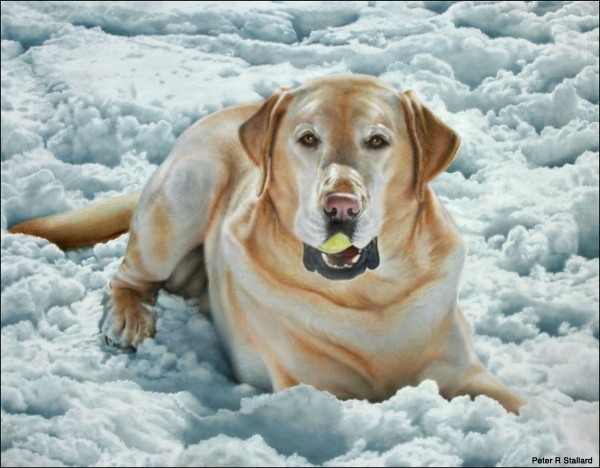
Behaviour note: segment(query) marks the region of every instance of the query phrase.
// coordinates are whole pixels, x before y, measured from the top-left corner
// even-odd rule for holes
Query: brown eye
[[[388,143],[381,136],[378,135],[372,136],[369,141],[369,145],[373,148],[379,148],[384,146]]]
[[[311,133],[308,133],[301,138],[300,141],[303,145],[311,147],[316,145],[317,141],[317,139],[315,135]]]

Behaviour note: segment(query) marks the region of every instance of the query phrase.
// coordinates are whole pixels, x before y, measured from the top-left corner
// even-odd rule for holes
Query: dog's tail
[[[10,233],[21,233],[45,238],[58,245],[61,249],[76,248],[110,240],[128,231],[137,206],[141,191],[129,195],[121,196],[93,204],[83,208],[69,212],[23,222],[18,224],[10,229]]]

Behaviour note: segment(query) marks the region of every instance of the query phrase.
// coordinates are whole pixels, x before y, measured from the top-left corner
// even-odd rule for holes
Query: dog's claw
[[[145,339],[154,337],[156,330],[156,315],[140,303],[129,303],[124,306],[114,302],[108,306],[108,312],[106,317],[102,326],[102,331],[105,343],[112,348],[117,348],[124,352],[135,352],[137,348]]]

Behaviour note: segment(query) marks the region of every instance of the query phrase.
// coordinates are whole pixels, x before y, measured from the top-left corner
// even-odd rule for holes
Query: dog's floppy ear
[[[261,178],[258,189],[258,197],[264,192],[270,173],[271,159],[276,131],[289,99],[289,88],[279,88],[274,94],[267,99],[257,113],[239,127],[239,136],[241,144],[254,163],[261,168]]]
[[[455,157],[460,145],[460,138],[456,132],[443,122],[429,109],[418,101],[410,90],[400,95],[408,129],[414,149],[414,173],[415,192],[418,200],[423,201],[425,188],[429,182],[446,169]]]

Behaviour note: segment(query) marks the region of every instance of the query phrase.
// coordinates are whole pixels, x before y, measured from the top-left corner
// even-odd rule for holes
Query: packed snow
[[[361,466],[532,465],[532,457],[592,457],[598,467],[599,372],[598,3],[594,2],[2,2],[1,123],[2,192],[1,361],[1,457],[3,466],[164,466],[314,466]],[[274,395],[235,381],[209,317],[199,314],[195,303],[162,292],[154,309],[158,316],[157,337],[145,341],[134,354],[120,353],[105,345],[100,331],[106,304],[105,286],[123,258],[128,235],[92,247],[64,252],[43,239],[7,233],[6,229],[21,221],[85,206],[93,202],[140,190],[182,132],[193,122],[223,107],[263,100],[279,86],[297,86],[310,78],[342,72],[374,74],[402,90],[413,89],[443,119],[460,133],[463,143],[456,161],[432,184],[460,226],[470,248],[459,297],[482,362],[509,387],[529,400],[518,418],[487,397],[442,399],[433,381],[402,389],[385,402],[343,401],[303,384]]]

